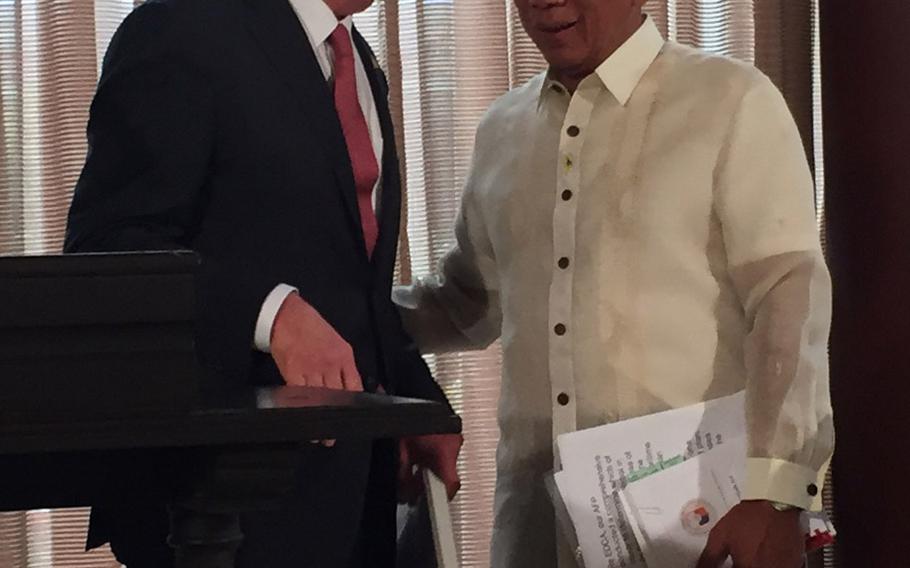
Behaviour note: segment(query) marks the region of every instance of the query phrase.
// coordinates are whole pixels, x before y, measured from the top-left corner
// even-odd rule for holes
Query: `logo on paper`
[[[718,520],[715,509],[706,501],[700,499],[696,499],[689,502],[684,506],[680,515],[681,523],[684,530],[690,534],[696,536],[708,534]]]

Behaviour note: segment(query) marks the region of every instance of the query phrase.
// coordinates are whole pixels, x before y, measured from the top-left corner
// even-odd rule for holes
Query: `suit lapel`
[[[311,44],[288,0],[246,0],[246,24],[297,101],[305,118],[312,127],[321,147],[333,169],[341,191],[350,222],[361,251],[365,250],[352,167],[342,129],[335,110],[333,98]]]

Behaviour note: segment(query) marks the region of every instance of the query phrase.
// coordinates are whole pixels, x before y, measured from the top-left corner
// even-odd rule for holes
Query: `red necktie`
[[[373,190],[379,175],[379,167],[365,117],[359,102],[356,83],[354,54],[350,34],[344,25],[339,24],[329,38],[329,43],[334,53],[334,103],[343,131],[353,171],[363,233],[368,255],[372,255],[378,236],[378,226],[372,203]]]

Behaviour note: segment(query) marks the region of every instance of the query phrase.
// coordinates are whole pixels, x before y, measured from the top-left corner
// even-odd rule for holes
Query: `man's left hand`
[[[410,437],[401,439],[399,443],[399,501],[413,504],[422,491],[422,469],[429,469],[441,479],[446,487],[449,500],[453,499],[462,485],[457,470],[457,460],[464,438],[459,434],[441,434]]]
[[[805,547],[804,536],[801,528],[799,510],[777,511],[768,501],[744,501],[732,509],[711,531],[707,544],[696,568],[718,568],[731,556],[736,568],[798,568],[802,566]]]

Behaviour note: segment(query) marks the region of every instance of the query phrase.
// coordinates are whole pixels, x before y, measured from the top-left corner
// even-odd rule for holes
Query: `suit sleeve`
[[[169,249],[190,248],[204,205],[204,188],[213,146],[213,107],[210,89],[201,73],[182,55],[170,8],[161,4],[150,4],[139,8],[126,19],[117,32],[106,55],[101,79],[91,108],[87,134],[89,147],[85,165],[76,187],[68,221],[65,243],[65,252]]]
[[[415,342],[407,333],[397,311],[393,309],[392,313],[395,320],[396,327],[399,331],[399,348],[395,351],[398,355],[397,362],[395,366],[395,377],[402,381],[396,388],[394,394],[407,397],[433,401],[445,404],[454,412],[444,391],[432,375]]]
[[[188,54],[192,34],[185,33],[174,6],[150,2],[136,9],[118,29],[106,54],[101,79],[91,107],[87,134],[89,148],[84,168],[76,187],[69,215],[64,248],[66,253],[193,249],[208,205],[207,187],[215,143],[216,120],[213,93],[205,75]],[[229,255],[197,250],[203,262],[198,276],[197,349],[207,369],[244,379],[249,367],[255,322],[261,303],[277,281],[256,265],[255,256],[236,250]]]

